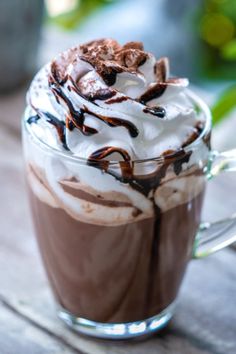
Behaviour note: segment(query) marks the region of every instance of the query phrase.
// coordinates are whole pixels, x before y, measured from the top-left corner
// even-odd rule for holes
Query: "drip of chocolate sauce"
[[[146,308],[148,309],[153,299],[153,292],[155,284],[155,279],[154,275],[157,268],[159,259],[158,254],[160,239],[161,224],[162,220],[161,215],[161,210],[156,204],[153,199],[154,213],[155,217],[154,218],[153,233],[153,237],[151,247],[151,253],[149,267],[148,276],[146,298]]]
[[[149,113],[153,115],[158,117],[159,118],[164,118],[166,114],[166,112],[164,108],[159,106],[152,107],[148,107],[147,105],[147,107],[143,109],[144,114],[145,113]]]
[[[40,111],[39,115],[44,115],[42,116],[46,117],[46,121],[55,127],[57,131],[59,138],[63,146],[66,150],[70,150],[69,149],[66,142],[66,126],[65,122],[60,120],[49,112]]]
[[[70,150],[69,149],[66,142],[66,126],[65,122],[60,120],[51,114],[52,113],[46,112],[42,112],[42,113],[46,118],[46,120],[56,128],[59,138],[63,146],[66,150]]]
[[[40,118],[40,116],[39,115],[35,115],[33,116],[32,116],[27,119],[27,123],[30,124],[31,124],[35,123],[35,125]]]
[[[137,99],[137,101],[145,105],[147,105],[145,104],[153,99],[158,98],[165,92],[165,91],[167,87],[167,83],[157,83],[150,88]]]
[[[57,83],[50,81],[49,83],[52,90],[55,95],[60,97],[66,104],[70,113],[70,118],[76,127],[85,135],[91,135],[97,133],[97,130],[93,128],[84,125],[84,121],[85,119],[84,114],[86,113],[91,115],[95,117],[112,127],[123,126],[128,130],[131,137],[138,137],[139,132],[136,126],[132,123],[123,119],[115,117],[108,117],[92,112],[86,107],[82,108],[79,111],[75,110],[71,102],[61,89],[61,88]],[[80,95],[81,94],[76,86],[74,86],[74,90]]]
[[[133,172],[132,164],[130,161],[131,159],[127,151],[123,149],[116,147],[110,146],[106,146],[94,152],[90,155],[88,160],[88,164],[93,164],[93,166],[101,169],[109,173],[114,176],[117,180],[119,178],[118,174],[115,173],[115,175],[108,171],[109,165],[109,161],[105,160],[106,161],[102,161],[100,160],[104,159],[114,153],[119,153],[124,160],[125,161],[119,161],[120,168],[121,172],[121,177],[120,181],[129,181],[126,183],[129,183],[131,178],[132,178]],[[99,161],[98,165],[96,162]]]
[[[129,155],[124,149],[116,147],[108,146],[106,147],[104,147],[98,150],[97,150],[90,155],[89,159],[93,159],[100,160],[105,158],[109,156],[113,153],[117,153],[121,155],[125,162],[126,161],[130,161],[130,157]]]
[[[41,120],[40,113],[42,115],[46,117],[46,121],[55,127],[57,131],[59,138],[63,146],[66,150],[70,150],[69,149],[66,142],[66,127],[65,123],[54,116],[50,113],[41,111],[39,114],[32,116],[28,118],[27,123],[30,124],[37,123],[37,122],[40,118]]]
[[[191,151],[187,152],[183,150],[168,156],[163,156],[163,162],[161,166],[157,165],[157,169],[148,175],[134,175],[134,164],[136,163],[131,161],[129,156],[126,151],[118,148],[111,147],[109,146],[96,151],[94,156],[93,153],[88,160],[88,164],[92,166],[102,170],[111,175],[115,178],[122,183],[128,184],[136,190],[142,193],[143,195],[148,196],[151,191],[156,189],[160,185],[161,181],[166,175],[167,170],[170,165],[173,165],[173,168],[176,175],[178,175],[181,173],[183,164],[189,162],[190,157],[192,153]],[[114,152],[120,153],[124,160],[119,162],[121,172],[120,174],[109,168],[110,164],[108,160],[101,160]]]
[[[137,137],[139,133],[139,132],[136,126],[132,123],[123,119],[115,117],[108,117],[92,112],[86,107],[83,108],[84,112],[85,112],[96,117],[101,120],[105,123],[112,127],[121,126],[125,127],[128,130],[131,137]],[[83,96],[75,83],[71,77],[71,81],[73,85],[72,89],[79,95],[85,98],[84,95]]]
[[[71,120],[69,116],[67,116],[66,119],[66,127],[69,131],[73,131],[76,127],[72,120]]]
[[[182,171],[182,167],[183,163],[188,163],[190,159],[190,157],[192,153],[191,151],[187,152],[184,152],[184,150],[181,150],[175,153],[175,158],[173,162],[174,170],[175,174],[178,176]]]
[[[129,98],[125,96],[111,99],[117,92],[109,88],[99,90],[93,94],[87,95],[83,94],[78,86],[70,76],[62,77],[56,65],[52,65],[51,75],[49,78],[49,85],[59,104],[61,99],[67,106],[69,113],[66,119],[66,124],[46,112],[41,112],[47,117],[47,121],[55,126],[57,130],[64,147],[68,149],[66,144],[65,131],[66,128],[71,131],[75,128],[79,129],[86,136],[98,133],[97,130],[84,124],[85,118],[85,114],[91,115],[102,121],[106,124],[112,127],[123,126],[128,130],[130,136],[134,138],[138,136],[139,132],[136,126],[132,123],[123,119],[115,117],[108,117],[91,111],[85,106],[77,110],[62,89],[66,81],[70,80],[71,84],[67,89],[72,90],[85,99],[96,105],[95,100],[107,100],[106,103],[110,104],[124,101]],[[155,190],[158,186],[165,175],[169,165],[173,163],[174,172],[178,175],[181,171],[183,162],[188,162],[190,156],[182,150],[177,154],[173,155],[173,159],[168,156],[163,156],[164,161],[162,166],[148,176],[134,176],[134,167],[129,155],[124,149],[118,148],[112,146],[108,146],[94,152],[88,159],[88,164],[95,164],[96,167],[101,169],[112,175],[123,183],[128,183],[143,194],[147,196],[151,190]],[[141,95],[138,101],[145,105],[149,101],[162,95],[167,86],[167,82],[161,82],[154,85]],[[102,66],[98,68],[102,77],[108,86],[112,85],[116,81],[116,76],[122,69],[120,65]],[[103,159],[115,152],[119,153],[124,161],[119,161],[121,173],[119,175],[109,168],[109,161]],[[164,107],[150,107],[146,106],[143,111],[151,114],[160,118],[164,118],[166,113]],[[162,71],[164,70],[164,61]]]
[[[59,97],[64,101],[68,108],[70,114],[68,115],[67,120],[71,121],[70,126],[70,130],[72,130],[72,122],[75,127],[79,129],[83,135],[88,136],[98,133],[99,132],[95,129],[91,127],[86,126],[84,123],[85,118],[84,113],[85,113],[82,109],[78,110],[75,109],[71,102],[61,89],[60,85],[54,82],[49,82],[49,84],[55,96]],[[67,122],[68,128],[69,126]]]
[[[115,117],[109,117],[98,114],[94,112],[92,112],[86,107],[84,107],[83,111],[97,118],[102,121],[108,125],[112,127],[122,126],[126,128],[129,132],[130,136],[134,138],[138,136],[139,132],[137,127],[132,123],[124,119],[119,118]]]
[[[97,161],[97,164],[93,165],[94,167],[101,168],[121,182],[123,183],[127,183],[134,189],[143,194],[147,197],[152,190],[155,191],[160,184],[162,179],[166,176],[167,169],[172,163],[174,171],[177,175],[181,173],[183,163],[189,162],[190,157],[192,152],[186,152],[183,149],[176,154],[170,155],[163,157],[164,160],[162,165],[149,175],[141,176],[135,176],[133,173],[134,165],[125,155],[121,154],[126,161],[120,162],[121,174],[120,176],[109,168],[109,161]],[[153,301],[153,296],[155,284],[155,279],[154,275],[159,263],[159,250],[160,234],[162,219],[162,215],[161,210],[152,197],[154,215],[153,220],[154,220],[153,229],[153,237],[151,247],[151,253],[147,283],[147,289],[146,304],[147,310]],[[106,157],[102,154],[99,154],[98,158]]]
[[[85,135],[90,135],[98,133],[96,129],[89,127],[84,125],[84,119],[85,121],[84,113],[87,113],[99,119],[108,125],[112,127],[121,126],[125,127],[128,130],[131,137],[138,137],[139,132],[136,126],[132,123],[123,119],[115,117],[108,117],[92,112],[86,107],[82,108],[77,111],[73,106],[71,102],[67,96],[63,92],[60,84],[56,81],[56,77],[51,76],[49,79],[49,86],[51,87],[52,91],[56,97],[60,97],[64,101],[67,106],[70,113],[68,117],[81,132]],[[73,85],[72,89],[84,98],[88,100],[80,91],[75,83],[71,80]]]

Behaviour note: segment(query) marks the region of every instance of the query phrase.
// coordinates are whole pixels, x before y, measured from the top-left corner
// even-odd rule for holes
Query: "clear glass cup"
[[[236,150],[221,154],[210,151],[211,115],[207,106],[189,91],[190,97],[206,120],[205,128],[197,139],[177,153],[141,161],[132,161],[133,177],[125,173],[131,166],[125,162],[94,162],[72,156],[66,151],[59,151],[49,146],[34,135],[27,122],[30,112],[27,108],[23,120],[23,139],[26,170],[30,202],[37,239],[47,274],[58,305],[58,316],[69,326],[78,332],[97,337],[121,339],[139,336],[158,330],[168,323],[174,312],[177,295],[188,263],[191,258],[200,258],[228,245],[236,240],[236,215],[213,224],[207,223],[201,224],[201,213],[206,183],[209,179],[223,171],[236,171]],[[120,179],[122,168],[124,174]]]

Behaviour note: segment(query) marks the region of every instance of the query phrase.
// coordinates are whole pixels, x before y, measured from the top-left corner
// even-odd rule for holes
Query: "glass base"
[[[79,333],[99,338],[112,339],[127,339],[150,334],[159,330],[163,328],[169,321],[173,315],[175,307],[175,303],[173,303],[167,307],[167,308],[157,315],[147,319],[141,321],[125,323],[101,323],[88,320],[83,318],[77,317],[73,315],[67,311],[61,308],[59,309],[58,314],[59,318],[64,322],[72,329]]]

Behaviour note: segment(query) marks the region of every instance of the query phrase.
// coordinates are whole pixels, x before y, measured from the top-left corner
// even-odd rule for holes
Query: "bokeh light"
[[[231,40],[234,36],[235,32],[235,27],[233,21],[229,18],[219,13],[214,13],[212,14],[208,14],[204,16],[201,22],[201,29],[202,37],[206,42],[215,47],[220,47]]]

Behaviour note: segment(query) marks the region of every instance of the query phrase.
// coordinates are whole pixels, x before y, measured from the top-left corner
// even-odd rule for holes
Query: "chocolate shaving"
[[[154,72],[156,76],[157,80],[157,82],[164,82],[168,79],[169,71],[169,61],[167,57],[162,57],[164,58],[160,58],[156,63],[154,67]]]
[[[142,42],[129,41],[131,42],[126,42],[128,43],[124,44],[123,49],[136,49],[142,51],[144,51],[144,47]]]
[[[101,61],[96,58],[88,56],[82,55],[84,56],[80,56],[80,59],[87,62],[95,68],[97,72],[101,77],[106,84],[106,85],[110,86],[114,85],[116,81],[116,77],[118,73],[122,73],[124,70],[121,66],[116,63],[112,62],[107,62]]]
[[[132,68],[133,71],[137,70],[138,67],[144,64],[148,56],[148,54],[140,50],[136,49],[123,49],[117,54],[116,59],[120,65],[125,67],[126,68]]]
[[[91,102],[95,101],[96,100],[106,100],[111,98],[116,95],[117,92],[116,91],[109,88],[99,89],[97,91],[86,93],[84,89],[80,86],[82,85],[76,85],[72,79],[71,77],[71,81],[73,82],[73,87],[69,86],[71,91],[72,88],[75,92],[79,93],[80,96]],[[74,88],[76,87],[77,89]]]
[[[97,72],[108,86],[114,85],[116,81],[116,77],[118,73],[127,72],[133,73],[137,71],[139,66],[143,65],[148,57],[148,54],[144,52],[142,43],[138,42],[130,42],[123,46],[120,46],[116,41],[109,39],[101,39],[103,40],[93,41],[81,46],[80,47],[81,54],[80,55],[80,59],[87,62],[95,68]]]
[[[115,52],[119,51],[122,47],[120,46],[118,42],[112,39],[99,39],[101,40],[97,40],[91,41],[80,46],[79,48],[82,54],[86,56],[88,58],[93,58],[98,61],[101,60],[111,60],[114,58]]]
[[[116,81],[116,77],[118,73],[122,73],[124,71],[123,68],[117,65],[114,65],[108,66],[102,63],[101,65],[97,66],[97,68],[96,68],[98,73],[102,78],[105,83],[109,86],[110,86],[114,85]]]
[[[55,61],[53,61],[51,65],[51,73],[54,79],[58,84],[62,85],[66,82],[67,78],[66,74],[65,77],[59,67]]]
[[[100,89],[93,93],[87,96],[89,101],[100,100],[106,100],[111,98],[116,95],[116,91],[106,88],[104,89]]]

